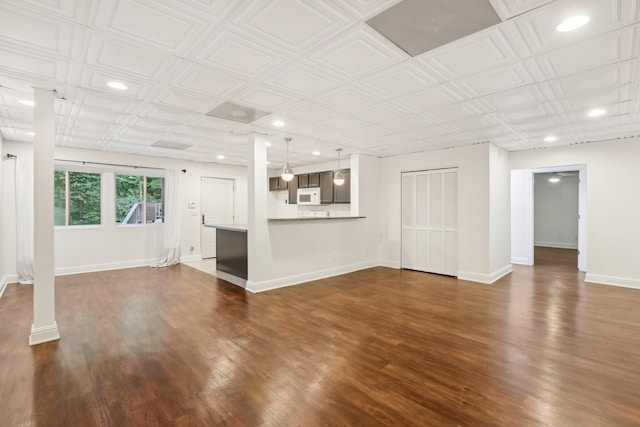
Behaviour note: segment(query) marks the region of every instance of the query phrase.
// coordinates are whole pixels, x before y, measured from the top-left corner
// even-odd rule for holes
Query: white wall
[[[533,173],[529,170],[513,170],[511,176],[511,262],[516,264],[529,265],[533,265],[534,261],[533,240]]]
[[[510,153],[489,143],[490,193],[490,234],[489,238],[490,250],[490,272],[495,275],[503,275],[513,270],[510,261],[511,256],[510,239],[510,181],[509,154]]]
[[[4,174],[3,176],[4,164],[7,162],[13,162],[13,160],[6,160],[3,149],[4,141],[0,132],[0,153],[4,154],[0,160],[0,297],[4,291],[8,279],[7,275],[9,270],[5,265],[6,261],[6,251],[5,247],[6,243],[6,237],[4,231],[1,226],[4,222],[4,212],[7,206],[4,194],[4,185],[1,184],[4,182]]]
[[[115,225],[113,205],[103,203],[103,222],[102,226],[57,227],[55,233],[56,274],[61,274],[145,265],[157,259],[161,253],[163,226],[156,224],[121,226]],[[161,158],[58,147],[55,153],[57,159],[76,160],[142,166],[166,169],[186,169],[187,173],[181,174],[181,251],[183,260],[200,259],[200,183],[202,175],[236,179],[235,207],[237,222],[245,223],[247,219],[247,184],[245,167],[167,159]],[[6,211],[1,225],[3,240],[5,236],[9,250],[4,257],[10,273],[15,273],[15,214]],[[14,206],[14,164],[5,164],[2,183],[6,201],[3,205]],[[22,156],[32,156],[32,144],[6,142],[3,150]],[[113,181],[113,171],[106,167],[100,167],[105,173],[103,177],[103,199],[114,200],[107,193],[113,193],[113,186],[108,184]],[[187,208],[187,201],[197,201],[197,210],[191,210]],[[133,174],[134,169],[121,169]],[[141,168],[137,173],[146,173]]]
[[[381,256],[385,265],[399,267],[401,250],[401,172],[458,167],[458,278],[490,283],[508,271],[509,232],[508,209],[509,194],[508,177],[506,183],[497,183],[490,189],[490,163],[496,166],[494,181],[506,175],[504,162],[508,162],[506,153],[500,155],[490,143],[450,149],[383,158],[380,184],[382,217]],[[497,240],[494,249],[490,238],[492,233]],[[491,220],[491,215],[498,215],[496,220]],[[507,218],[503,223],[500,219],[500,215]],[[494,269],[494,264],[501,267]]]
[[[578,174],[561,176],[558,183],[549,182],[549,178],[556,175],[555,173],[541,173],[535,174],[534,195],[534,242],[536,246],[576,249],[578,248],[578,189],[579,183]]]
[[[640,180],[640,169],[637,164],[640,157],[640,138],[624,139],[530,151],[511,152],[510,157],[511,169],[531,169],[567,165],[586,164],[586,174],[588,181],[586,202],[588,217],[586,243],[589,255],[586,279],[587,281],[640,288],[640,222],[637,217],[640,210],[639,184]]]
[[[252,291],[261,291],[331,276],[377,265],[379,236],[379,199],[380,159],[359,154],[356,161],[351,161],[352,202],[356,196],[360,210],[359,214],[367,217],[363,219],[332,219],[299,221],[267,222],[266,215],[262,214],[259,205],[268,203],[266,199],[262,201],[260,194],[261,188],[266,188],[266,183],[262,183],[261,171],[256,171],[255,176],[256,193],[255,198],[256,207],[255,218],[250,218],[250,245],[260,248],[259,253],[252,255],[252,247],[249,248],[249,280],[246,287]],[[319,170],[330,170],[322,165],[315,165],[308,168],[296,168],[295,173],[301,173]],[[256,162],[260,165],[261,157],[258,136]],[[251,141],[249,150],[254,150]]]

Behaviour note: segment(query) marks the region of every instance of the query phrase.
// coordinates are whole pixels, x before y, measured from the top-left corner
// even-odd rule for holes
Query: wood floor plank
[[[32,287],[9,284],[0,303],[0,426],[341,426],[410,425],[529,426],[640,426],[640,291],[585,283],[583,273],[576,272],[577,251],[536,247],[536,267],[516,266],[514,273],[489,286],[406,270],[375,268],[256,295],[184,265],[160,269],[140,268],[58,277],[56,283],[58,321],[62,340],[29,348],[28,335],[32,319]]]

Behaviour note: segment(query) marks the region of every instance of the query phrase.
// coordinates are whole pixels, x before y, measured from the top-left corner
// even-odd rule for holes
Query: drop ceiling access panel
[[[457,276],[458,235],[457,214],[458,197],[457,190],[457,169],[440,169],[414,172],[406,172],[402,174],[402,243],[401,264],[403,268],[452,276]]]

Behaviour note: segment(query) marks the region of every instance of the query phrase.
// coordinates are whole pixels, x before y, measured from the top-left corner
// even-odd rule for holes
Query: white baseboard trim
[[[245,288],[247,287],[247,280],[234,275],[228,274],[228,273],[217,270],[216,273],[216,277],[231,283],[240,287]]]
[[[196,255],[191,255],[181,256],[180,258],[180,262],[183,263],[187,262],[200,261],[202,260],[202,256],[199,254],[194,254]]]
[[[55,275],[60,276],[83,273],[97,272],[102,271],[148,266],[157,261],[157,259],[143,259],[119,262],[99,264],[84,265],[71,267],[63,267],[55,269]]]
[[[501,268],[489,274],[459,271],[457,278],[461,280],[471,281],[481,283],[487,284],[491,284],[513,271],[513,268],[511,264],[507,264]]]
[[[512,264],[525,265],[531,266],[533,265],[533,261],[531,259],[524,257],[511,257],[511,262]]]
[[[571,249],[578,249],[578,244],[559,242],[538,241],[534,241],[534,246],[548,247],[552,248]]]
[[[60,339],[59,331],[56,321],[52,325],[48,325],[43,327],[36,328],[32,325],[30,338],[29,339],[29,343],[31,346],[48,342]]]
[[[623,287],[627,288],[640,289],[640,279],[635,279],[612,276],[601,275],[586,273],[585,278],[585,282],[607,285]]]
[[[1,298],[8,284],[13,283],[17,283],[18,281],[18,275],[16,274],[10,274],[12,275],[7,275],[3,276],[0,280],[0,298]]]
[[[280,288],[322,279],[378,266],[379,264],[375,261],[367,261],[359,263],[301,274],[258,282],[248,280],[246,284],[246,289],[253,293],[257,293]]]
[[[400,263],[399,261],[387,260],[378,260],[377,262],[377,266],[386,267],[396,269],[400,269],[401,267]]]

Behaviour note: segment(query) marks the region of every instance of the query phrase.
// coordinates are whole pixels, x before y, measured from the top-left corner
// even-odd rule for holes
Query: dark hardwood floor
[[[0,426],[218,426],[373,426],[377,425],[418,426],[638,426],[640,417],[640,291],[585,283],[583,275],[565,261],[573,257],[543,251],[535,268],[515,266],[515,272],[490,286],[416,272],[377,268],[256,295],[184,265],[161,269],[139,268],[56,278],[58,319],[62,340],[29,348],[28,335],[32,321],[31,288],[10,284],[0,302]]]

